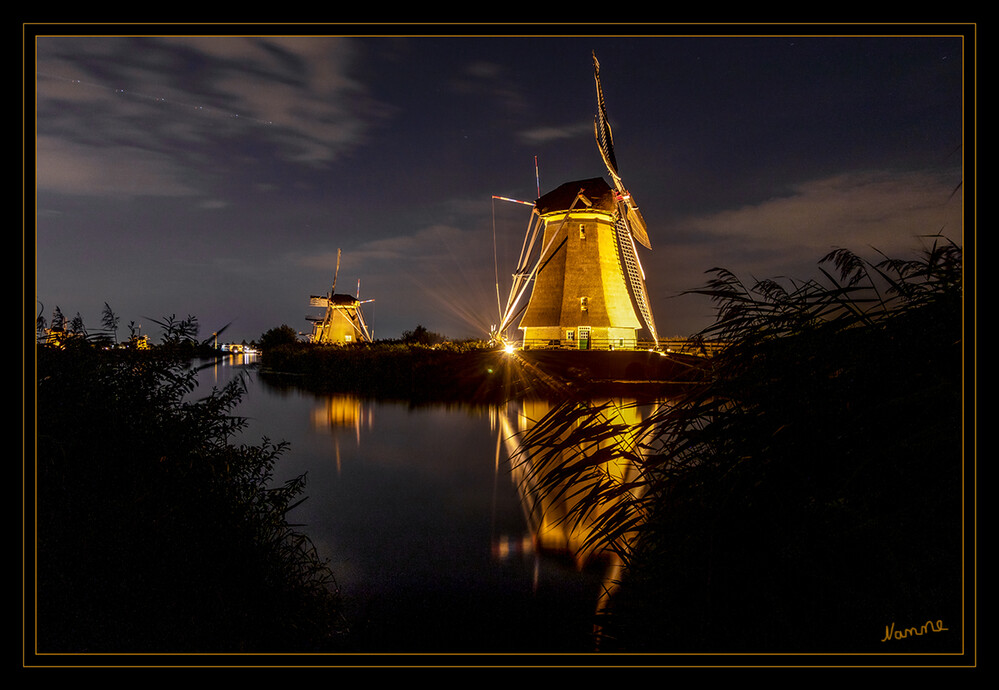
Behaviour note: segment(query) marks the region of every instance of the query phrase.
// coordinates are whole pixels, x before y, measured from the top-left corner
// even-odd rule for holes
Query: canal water
[[[539,548],[538,527],[530,521],[529,499],[511,466],[511,430],[539,412],[513,403],[502,406],[437,405],[413,406],[406,402],[376,401],[345,395],[317,395],[292,386],[271,384],[240,356],[224,359],[201,371],[200,389],[209,390],[240,374],[247,376],[248,390],[236,413],[249,419],[242,443],[258,444],[263,437],[291,444],[274,468],[276,483],[306,474],[306,500],[288,516],[313,541],[321,557],[329,561],[342,595],[354,651],[378,653],[546,653],[593,652],[593,617],[609,573],[604,561],[580,566],[566,550]]]

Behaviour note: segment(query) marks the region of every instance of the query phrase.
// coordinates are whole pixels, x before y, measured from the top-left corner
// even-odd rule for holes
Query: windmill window
[[[580,300],[580,307],[582,312],[587,312],[588,310],[588,297],[581,297]]]
[[[585,224],[580,224],[579,227],[579,236],[580,240],[585,240],[586,238],[586,228]]]
[[[567,330],[566,333],[566,340],[570,341],[574,341],[575,339],[575,331],[573,330]]]

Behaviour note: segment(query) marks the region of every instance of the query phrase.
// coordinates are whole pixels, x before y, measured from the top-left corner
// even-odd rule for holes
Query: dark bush
[[[240,381],[197,397],[195,373],[183,353],[173,348],[99,350],[79,340],[63,349],[40,345],[37,349],[37,648],[39,652],[240,652],[334,650],[338,637],[338,597],[331,573],[306,539],[290,527],[286,516],[300,498],[305,478],[272,487],[271,467],[285,449],[283,444],[233,445],[233,435],[245,422],[231,413],[243,391]]]

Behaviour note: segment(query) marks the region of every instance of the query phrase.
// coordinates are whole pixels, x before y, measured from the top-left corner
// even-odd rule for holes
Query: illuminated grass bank
[[[315,391],[350,392],[371,396],[412,400],[479,403],[499,402],[523,396],[563,397],[611,390],[635,394],[667,384],[692,382],[698,378],[702,358],[637,351],[551,351],[539,350],[507,352],[484,345],[450,345],[431,347],[390,344],[359,345],[334,347],[298,343],[279,346],[264,353],[260,371],[274,381],[284,379]]]

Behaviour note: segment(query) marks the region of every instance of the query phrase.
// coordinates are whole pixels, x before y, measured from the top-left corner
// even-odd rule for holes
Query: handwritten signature
[[[880,642],[886,642],[892,639],[900,640],[912,636],[920,636],[932,632],[940,632],[948,630],[944,626],[942,620],[933,621],[929,620],[921,626],[917,627],[909,627],[896,630],[894,621],[890,626],[886,626],[886,635]]]

